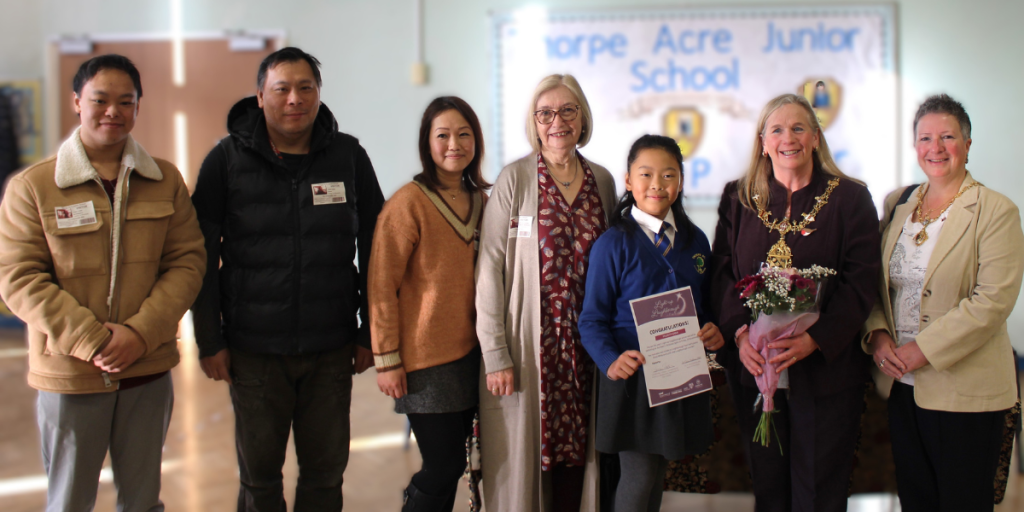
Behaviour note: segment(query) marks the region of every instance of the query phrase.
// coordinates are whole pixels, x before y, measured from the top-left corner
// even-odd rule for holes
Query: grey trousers
[[[117,508],[118,512],[163,512],[164,506],[160,499],[162,450],[173,407],[173,388],[170,373],[159,379],[141,386],[118,392],[75,395],[39,391],[37,402],[37,419],[39,424],[44,468],[48,477],[47,512],[88,512],[94,509],[101,469],[108,449],[111,455],[114,482],[118,491]]]

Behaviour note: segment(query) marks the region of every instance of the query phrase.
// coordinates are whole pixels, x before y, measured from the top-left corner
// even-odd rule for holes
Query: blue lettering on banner
[[[731,52],[732,33],[726,29],[709,30],[711,29],[693,30],[684,30],[678,33],[678,38],[674,37],[667,24],[663,24],[659,30],[652,51],[652,55],[658,55],[660,50],[665,49],[674,55],[680,53],[690,55],[698,53],[704,53],[706,48],[710,47],[717,53],[723,54]]]
[[[648,63],[644,60],[636,60],[631,67],[631,72],[638,82],[630,87],[635,92],[644,92],[649,89],[655,92],[682,90],[704,91],[710,88],[719,91],[731,89],[739,89],[739,62],[737,58],[733,58],[730,65],[724,65],[711,68],[703,66],[684,67],[676,65],[674,59],[668,59],[666,67],[658,67],[647,72]]]
[[[702,178],[710,175],[711,169],[711,163],[708,159],[698,157],[690,160],[689,165],[690,168],[688,184],[695,188],[699,187],[699,183]]]
[[[808,27],[804,28],[790,28],[788,36],[788,40],[783,30],[775,27],[774,22],[768,22],[766,46],[761,50],[765,53],[777,51],[786,53],[790,52],[807,51],[853,52],[854,39],[859,30],[858,28],[845,29],[837,27],[826,30],[825,23],[818,23],[817,28]]]
[[[549,58],[562,59],[562,60],[582,57],[585,51],[588,62],[592,65],[599,55],[606,54],[615,58],[625,58],[628,39],[622,33],[616,33],[609,36],[599,34],[553,37],[549,36],[545,39]]]

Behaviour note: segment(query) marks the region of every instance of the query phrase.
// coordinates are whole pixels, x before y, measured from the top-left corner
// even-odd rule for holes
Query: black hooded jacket
[[[229,136],[221,140],[203,162],[192,199],[206,240],[209,267],[201,292],[192,309],[200,357],[212,356],[225,347],[266,354],[297,355],[339,349],[351,342],[370,348],[366,272],[376,220],[384,201],[374,170],[366,153],[354,137],[338,132],[337,122],[326,105],[321,104],[314,125],[310,150],[295,173],[272,150],[263,112],[254,96],[235,104],[228,115]],[[313,186],[344,182],[345,203],[313,205]],[[358,245],[359,271],[354,265]]]

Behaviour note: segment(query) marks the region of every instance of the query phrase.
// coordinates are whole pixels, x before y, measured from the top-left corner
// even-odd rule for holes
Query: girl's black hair
[[[627,160],[627,174],[642,150],[649,149],[659,149],[665,151],[679,163],[681,174],[684,175],[683,158],[681,151],[675,140],[664,136],[647,134],[636,140],[630,149]],[[636,202],[631,191],[627,190],[621,197],[610,218],[610,227],[617,227],[627,233],[632,234],[637,226],[629,213],[631,207],[635,206]],[[677,231],[684,234],[683,245],[680,247],[687,247],[693,241],[695,234],[695,227],[686,214],[683,205],[683,191],[681,187],[677,197],[671,206]]]

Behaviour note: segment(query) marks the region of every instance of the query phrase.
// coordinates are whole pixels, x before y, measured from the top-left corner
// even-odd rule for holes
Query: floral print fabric
[[[927,226],[928,239],[919,247],[914,241],[914,237],[924,228],[923,224],[912,221],[912,217],[907,217],[889,261],[890,291],[895,328],[895,340],[900,347],[914,341],[919,333],[921,300],[922,290],[929,260],[939,237],[939,233],[948,215],[948,207],[938,219]],[[908,373],[899,381],[905,384],[914,385],[914,373]]]
[[[586,443],[592,382],[593,363],[582,346],[577,326],[578,317],[582,307],[590,246],[608,227],[594,176],[583,157],[579,156],[583,180],[582,187],[570,206],[548,171],[542,157],[538,153],[538,234],[540,255],[541,303],[541,454],[542,470],[549,471],[556,465],[584,466],[586,458]]]

